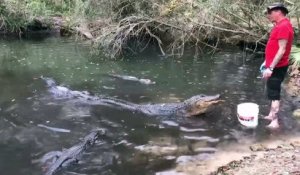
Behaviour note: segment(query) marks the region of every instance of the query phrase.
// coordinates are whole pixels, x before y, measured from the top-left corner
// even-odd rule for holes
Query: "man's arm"
[[[271,64],[270,63],[270,68],[275,68],[275,67],[281,59],[285,52],[286,48],[286,47],[288,40],[284,39],[280,39],[278,42],[279,46],[279,48]]]

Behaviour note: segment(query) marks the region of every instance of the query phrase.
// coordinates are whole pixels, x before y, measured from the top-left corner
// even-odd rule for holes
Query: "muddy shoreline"
[[[263,174],[287,174],[300,175],[300,137],[295,136],[288,139],[282,140],[278,140],[268,143],[252,145],[249,149],[253,152],[250,156],[246,156],[241,159],[233,161],[229,163],[224,166],[219,167],[218,170],[210,174],[215,174],[242,175],[246,174],[250,175]]]
[[[178,165],[172,170],[157,173],[157,175],[168,175],[172,174],[177,175],[220,175],[227,174],[233,175],[240,174],[238,175],[251,174],[255,175],[258,174],[282,174],[286,172],[290,174],[300,175],[300,136],[295,135],[291,136],[283,135],[279,136],[275,136],[263,142],[252,143],[248,143],[252,141],[241,143],[235,143],[219,148],[217,152],[208,160],[202,161],[196,161]]]

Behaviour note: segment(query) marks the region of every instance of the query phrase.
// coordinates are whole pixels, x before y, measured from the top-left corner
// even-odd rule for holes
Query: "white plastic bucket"
[[[239,122],[243,125],[250,128],[254,128],[258,125],[258,121],[259,107],[257,104],[253,103],[242,103],[238,105],[237,106],[237,114]]]

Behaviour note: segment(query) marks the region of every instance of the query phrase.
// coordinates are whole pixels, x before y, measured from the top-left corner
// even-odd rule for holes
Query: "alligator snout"
[[[96,129],[94,132],[98,133],[96,134],[100,136],[106,135],[107,131],[106,129],[100,128],[101,129]]]
[[[218,104],[222,102],[224,102],[224,100],[220,100],[220,94],[216,94],[218,95],[213,95],[209,96],[201,95],[200,98],[196,99],[195,97],[194,101],[190,101],[189,107],[187,111],[187,115],[185,116],[194,116],[203,114],[208,112],[214,109],[214,107]]]

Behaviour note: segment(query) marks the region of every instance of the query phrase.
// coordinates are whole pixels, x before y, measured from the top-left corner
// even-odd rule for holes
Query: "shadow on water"
[[[0,93],[0,171],[11,175],[28,174],[41,174],[42,166],[36,161],[48,152],[70,147],[79,142],[87,133],[96,128],[104,128],[109,131],[107,137],[103,138],[101,143],[88,150],[83,156],[81,164],[66,168],[63,172],[67,174],[77,173],[86,174],[153,174],[158,171],[170,168],[182,155],[213,154],[218,145],[238,141],[245,136],[258,140],[262,140],[268,138],[270,134],[264,128],[263,121],[256,130],[247,130],[238,123],[236,116],[236,104],[244,102],[254,102],[260,105],[261,116],[268,112],[268,103],[264,96],[264,82],[259,78],[258,67],[262,61],[262,57],[245,57],[242,52],[235,50],[223,51],[212,56],[208,55],[198,59],[187,57],[180,60],[169,58],[149,58],[145,56],[129,60],[115,61],[108,61],[93,58],[90,54],[90,50],[84,44],[76,43],[72,40],[52,37],[39,40],[0,40],[0,82],[1,86]],[[151,117],[129,111],[116,109],[99,105],[92,105],[81,103],[73,99],[55,99],[49,93],[45,82],[37,78],[41,76],[51,77],[60,85],[79,92],[87,91],[96,96],[104,95],[140,104],[147,103],[178,102],[198,94],[220,94],[225,103],[221,104],[213,111],[207,114],[192,118],[168,117]],[[148,85],[111,78],[106,74],[115,74],[133,76],[139,78],[150,79],[157,83]],[[283,121],[287,133],[296,128],[294,120],[290,118],[291,110],[288,103],[281,114],[286,117]],[[39,123],[51,127],[62,128],[71,131],[65,133],[52,131],[38,126]]]

